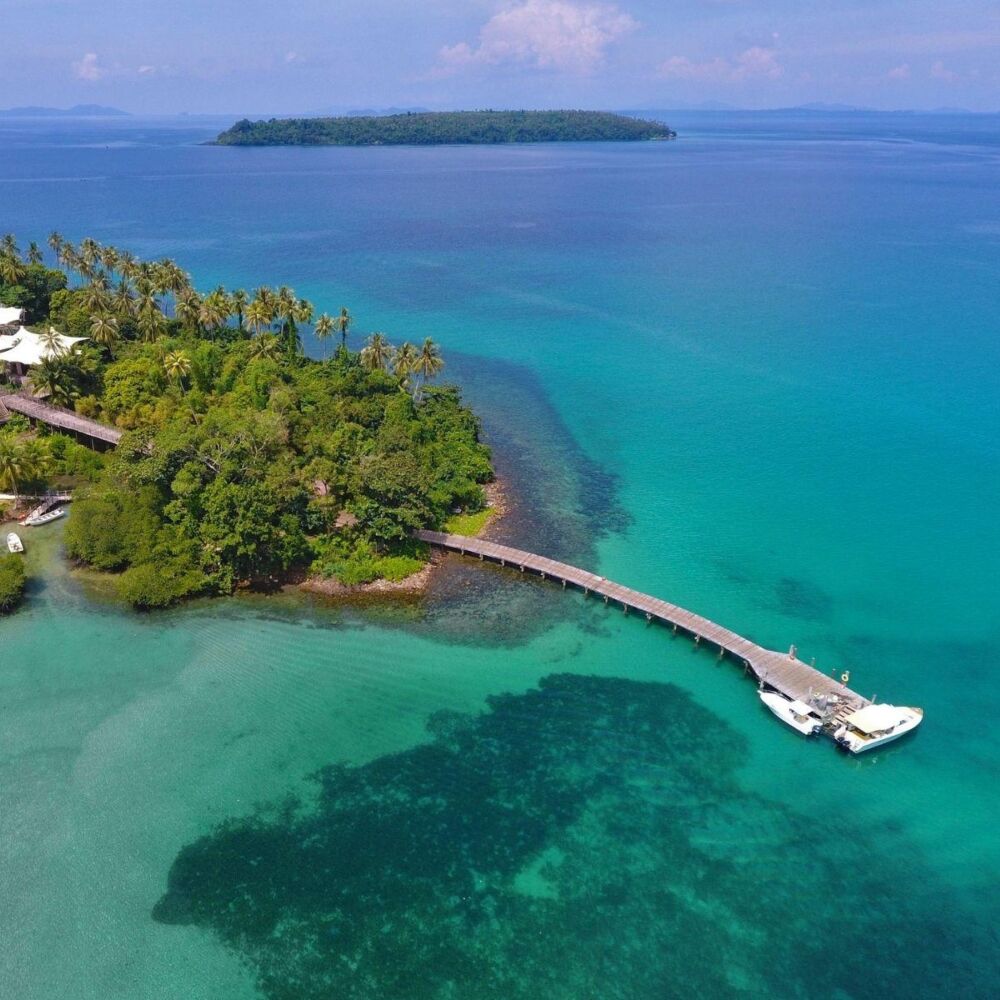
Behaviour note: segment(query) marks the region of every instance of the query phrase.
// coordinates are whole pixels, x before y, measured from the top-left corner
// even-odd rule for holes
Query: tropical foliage
[[[314,308],[288,288],[199,293],[172,260],[145,264],[126,252],[85,239],[76,248],[54,233],[48,244],[74,278],[53,294],[46,322],[71,335],[89,336],[91,345],[55,356],[31,370],[30,385],[52,401],[128,431],[117,449],[88,467],[67,438],[0,434],[0,482],[15,492],[44,471],[43,448],[51,470],[91,480],[89,488],[78,490],[65,534],[66,550],[77,561],[118,575],[120,594],[137,607],[160,606],[194,593],[227,593],[244,584],[269,585],[311,570],[352,583],[406,575],[420,566],[425,554],[411,539],[415,528],[441,525],[453,509],[482,510],[482,484],[492,477],[489,452],[479,439],[479,422],[462,403],[457,388],[430,385],[445,363],[432,339],[393,346],[385,334],[373,333],[353,352],[346,343],[353,320],[346,308],[318,317],[315,331],[323,339],[338,334],[341,346],[323,362],[303,355],[301,333],[313,320]]]
[[[13,554],[9,555],[0,555],[0,614],[12,609],[21,601],[26,583],[26,575],[23,562],[23,557]]]
[[[605,112],[583,111],[486,111],[409,113],[383,116],[354,116],[322,118],[276,119],[253,122],[245,118],[218,136],[216,142],[223,145],[390,145],[489,144],[575,141],[635,141],[672,138],[676,133],[661,123]]]

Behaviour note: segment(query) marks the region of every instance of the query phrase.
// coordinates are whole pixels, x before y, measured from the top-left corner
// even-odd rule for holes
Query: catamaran
[[[842,725],[833,734],[837,743],[852,753],[857,754],[897,739],[916,728],[922,722],[923,710],[915,707],[895,706],[888,704],[870,704],[844,718]]]
[[[789,699],[780,693],[761,689],[759,693],[759,697],[766,707],[780,720],[802,734],[808,736],[815,734],[820,730],[822,724],[815,709],[801,701]]]
[[[57,508],[46,513],[26,518],[23,523],[28,526],[40,526],[51,522],[65,515],[66,511],[62,508]]]
[[[7,548],[10,553],[24,553],[24,546],[19,536],[14,532],[9,532],[6,537]]]

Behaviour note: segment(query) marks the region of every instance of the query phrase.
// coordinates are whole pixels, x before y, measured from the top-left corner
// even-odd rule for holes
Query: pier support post
[[[606,606],[609,602],[609,599],[607,595],[604,595],[603,599]]]
[[[677,623],[673,623],[672,626],[672,631],[673,635],[677,635],[678,627]]]
[[[562,588],[565,589],[567,585],[567,581],[564,577],[561,581]]]
[[[622,609],[624,614],[627,615],[629,610],[628,606],[627,604],[623,602],[622,605]]]
[[[701,637],[700,635],[695,635],[695,643],[696,645],[700,645]]]
[[[647,612],[645,616],[646,620],[647,623],[651,623],[653,618],[652,614]]]

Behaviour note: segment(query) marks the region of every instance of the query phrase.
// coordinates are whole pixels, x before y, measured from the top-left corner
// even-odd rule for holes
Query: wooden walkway
[[[56,428],[85,436],[93,440],[116,446],[121,439],[123,431],[87,418],[73,411],[52,405],[30,396],[19,394],[0,395],[0,407],[12,412],[20,413],[32,420],[40,421]]]
[[[620,605],[624,612],[635,611],[644,615],[647,621],[658,621],[669,625],[674,633],[682,632],[694,638],[695,642],[717,648],[720,657],[728,655],[751,671],[764,685],[792,698],[814,706],[832,728],[836,718],[869,704],[868,700],[835,679],[798,660],[793,653],[780,653],[767,649],[708,619],[662,600],[626,587],[584,570],[528,552],[477,538],[422,530],[415,533],[419,539],[437,547],[490,561],[522,572],[529,572],[560,583],[564,587],[571,585],[588,594],[598,595],[608,604]]]

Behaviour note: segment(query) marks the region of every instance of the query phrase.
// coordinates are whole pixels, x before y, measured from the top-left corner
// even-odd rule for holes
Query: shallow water
[[[602,605],[477,565],[448,571],[428,600],[375,611],[269,598],[210,604],[139,618],[92,600],[45,552],[58,546],[59,525],[25,536],[40,578],[23,611],[0,622],[0,980],[14,997],[313,997],[330,981],[358,996],[390,996],[405,968],[411,996],[535,995],[661,997],[691,982],[705,995],[869,996],[904,979],[907,996],[993,996],[997,979],[994,886],[1000,874],[996,665],[1000,659],[998,338],[1000,290],[1000,126],[995,118],[684,116],[676,144],[498,149],[236,150],[201,147],[198,123],[0,124],[2,229],[42,240],[52,227],[179,259],[203,285],[289,282],[327,311],[348,303],[360,329],[441,341],[523,501],[503,530],[508,536],[709,615],[776,649],[793,643],[825,669],[849,668],[859,691],[925,707],[926,723],[912,739],[857,761],[778,728],[734,666]],[[379,830],[387,788],[396,788],[390,832],[435,849],[419,874],[394,862],[350,866],[348,886],[364,899],[349,941],[317,934],[347,911],[309,846],[317,823],[324,855],[351,858],[353,829]],[[289,838],[308,884],[264,857],[245,881],[246,852],[225,853],[260,805],[260,836]],[[442,710],[467,715],[461,796],[426,727]],[[165,908],[186,869],[197,911]],[[571,693],[557,703],[530,693],[550,674]],[[491,903],[460,901],[454,886],[479,878]],[[536,834],[501,858],[494,846],[522,828]],[[638,713],[649,725],[620,744],[610,737]],[[263,915],[277,886],[281,919],[269,925]],[[369,977],[342,976],[361,955]]]

